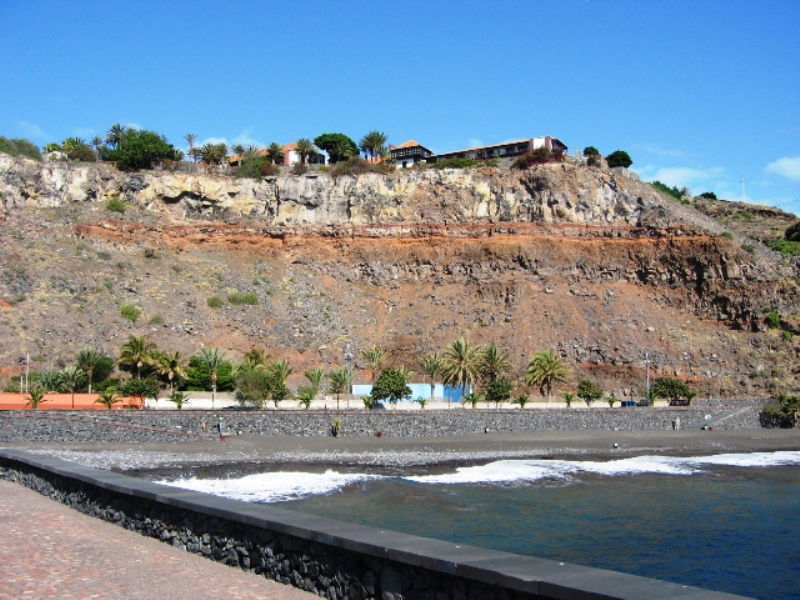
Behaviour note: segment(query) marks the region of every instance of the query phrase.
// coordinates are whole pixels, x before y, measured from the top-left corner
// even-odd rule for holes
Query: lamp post
[[[343,352],[343,357],[345,362],[345,366],[348,370],[348,371],[352,372],[352,363],[354,359],[354,356],[351,350],[350,342],[347,342],[344,347]],[[349,409],[349,401],[352,389],[348,389],[347,391],[346,408]]]
[[[646,350],[644,354],[645,358],[644,362],[646,370],[646,396],[647,400],[651,403],[651,406],[654,406],[654,402],[652,400],[650,396],[650,364],[651,362],[649,358],[649,354]]]

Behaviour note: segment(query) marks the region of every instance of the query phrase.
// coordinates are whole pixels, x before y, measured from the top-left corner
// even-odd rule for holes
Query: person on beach
[[[224,425],[223,420],[219,417],[217,425],[219,437],[220,441],[224,441],[225,437],[224,436]]]

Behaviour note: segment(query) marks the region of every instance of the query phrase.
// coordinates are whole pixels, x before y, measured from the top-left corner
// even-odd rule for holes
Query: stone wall
[[[542,599],[688,598],[733,599],[738,597],[630,575],[445,542],[330,520],[263,505],[251,504],[168,487],[114,473],[83,467],[55,459],[0,449],[0,477],[20,483],[80,511],[194,553],[315,593],[329,599],[433,600]]]
[[[60,411],[0,411],[0,442],[41,441],[81,442],[86,441],[124,442],[129,441],[181,441],[216,435],[218,422],[222,420],[226,435],[270,436],[275,435],[318,436],[329,435],[334,417],[341,419],[340,436],[365,437],[379,433],[391,437],[424,437],[480,434],[485,432],[568,431],[598,430],[645,431],[670,430],[679,419],[681,429],[698,429],[710,425],[720,429],[759,429],[760,402],[725,406],[711,406],[660,408],[595,408],[503,410],[461,409],[429,411],[394,411],[390,409],[374,411],[279,411],[120,411],[87,413]]]

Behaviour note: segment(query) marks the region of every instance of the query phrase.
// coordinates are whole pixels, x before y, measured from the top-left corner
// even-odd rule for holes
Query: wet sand
[[[86,443],[74,444],[15,443],[2,445],[46,454],[100,468],[123,471],[176,470],[189,467],[228,467],[236,465],[269,465],[273,468],[303,464],[309,467],[342,466],[366,466],[376,468],[402,468],[475,463],[503,458],[607,458],[651,454],[682,456],[781,450],[800,450],[800,430],[761,429],[744,431],[647,431],[643,432],[587,431],[551,431],[516,433],[489,433],[482,435],[424,438],[295,437],[291,436],[254,437],[243,436],[200,440],[178,444],[155,443],[143,444]]]

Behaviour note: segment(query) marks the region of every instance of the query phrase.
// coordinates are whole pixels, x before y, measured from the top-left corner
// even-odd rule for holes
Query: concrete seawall
[[[80,511],[184,549],[315,593],[331,600],[348,598],[394,600],[414,599],[457,600],[498,598],[502,600],[523,599],[698,599],[723,600],[743,597],[625,574],[434,540],[312,516],[264,505],[256,505],[168,487],[106,471],[101,471],[51,458],[10,450],[0,450],[0,477],[20,483]]]
[[[0,411],[0,442],[75,442],[98,441],[121,442],[147,442],[180,441],[216,435],[218,423],[222,419],[225,434],[260,436],[283,435],[312,436],[329,435],[335,418],[340,421],[340,436],[365,437],[381,432],[383,436],[416,438],[478,434],[487,432],[570,431],[664,431],[678,426],[683,429],[698,429],[709,425],[726,430],[759,429],[759,403],[727,406],[648,408],[488,410],[458,409],[443,411],[321,411],[119,411],[86,413],[62,411]]]

